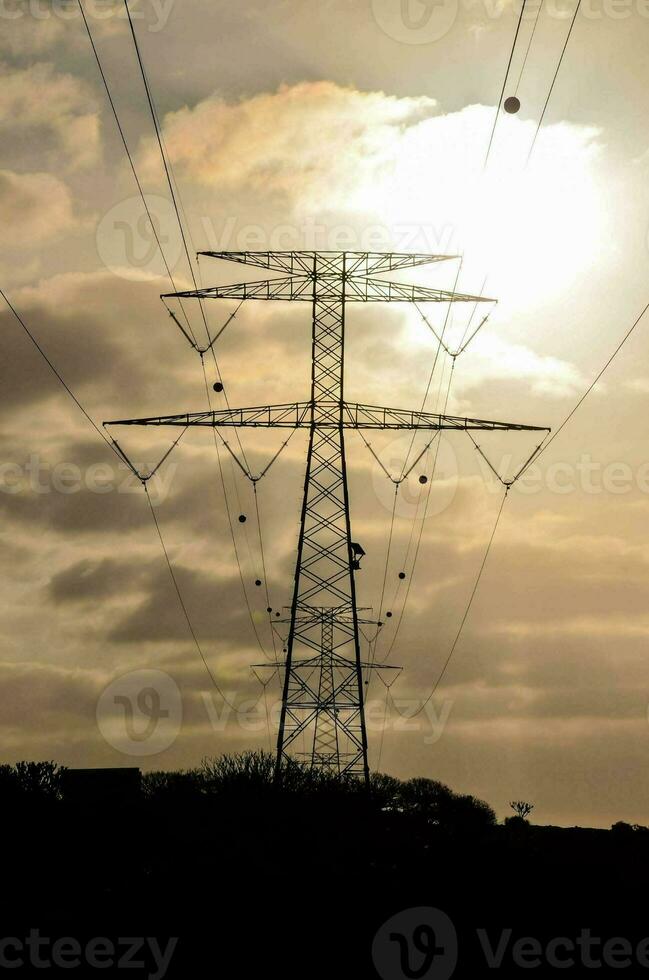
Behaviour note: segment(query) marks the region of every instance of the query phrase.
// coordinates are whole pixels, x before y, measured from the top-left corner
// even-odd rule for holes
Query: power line
[[[649,303],[647,303],[599,372],[564,420],[547,441],[533,459],[531,459],[517,475],[518,480],[531,464],[531,462],[538,460],[541,454],[545,452],[569,422],[591,392],[632,334],[642,319],[649,309]]]
[[[383,471],[395,486],[395,494],[393,502],[380,602],[378,608],[379,621],[381,621],[385,596],[388,568],[395,523],[396,508],[400,486],[417,464],[424,454],[428,452],[432,443],[441,436],[438,430],[406,472],[408,458],[404,463],[399,478],[395,480],[387,470],[380,458],[374,451],[360,429],[359,435]],[[422,403],[422,411],[425,406],[441,349],[447,350],[443,340],[448,320],[448,309],[446,315],[440,336],[432,331],[438,342],[438,346]],[[380,625],[370,644],[370,654],[371,668],[375,666],[377,646],[381,630]],[[403,567],[407,567],[413,539],[417,513],[417,509],[411,525],[409,540]],[[405,609],[406,598],[389,651],[380,663],[384,663],[393,647]],[[438,440],[428,494],[432,491],[432,482],[436,468],[439,445]],[[444,370],[442,370],[436,404],[440,407],[441,392]],[[409,456],[412,450],[416,433],[413,434],[408,451]],[[391,606],[395,605],[400,589],[399,584]],[[461,262],[455,280],[454,291],[457,286]],[[420,308],[415,301],[414,306],[422,316]],[[449,391],[453,372],[453,367],[449,379]],[[446,401],[448,403],[448,391]]]
[[[130,163],[137,186],[152,227],[161,254],[173,286],[177,292],[177,289],[170,271],[154,224],[149,211],[135,167],[117,112],[114,101],[111,95],[105,75],[90,30],[89,26],[82,9],[81,10],[88,34],[104,85],[126,153]],[[143,64],[140,55],[136,39],[134,34],[132,22],[129,14],[129,20],[138,59],[142,73],[146,92],[149,102],[149,106],[158,137],[158,141],[166,173],[180,231],[185,249],[185,253],[193,275],[189,254],[180,217],[176,203],[176,200],[170,180],[170,176],[160,141],[160,137],[157,118]],[[214,343],[222,333],[240,309],[243,301],[241,301],[238,305],[234,312],[228,319],[225,324],[211,340],[206,321],[205,324],[207,335],[208,345],[204,350],[211,350],[215,365],[218,377],[221,377],[220,373],[214,352]],[[182,302],[180,300],[180,305],[192,336],[190,342],[193,343],[194,348],[198,350],[198,345]],[[185,333],[184,329],[171,310],[167,308],[169,313],[177,324],[181,331]],[[208,404],[210,404],[209,393],[208,388]],[[82,0],[78,0],[80,7]],[[194,284],[196,287],[196,281],[194,278]],[[202,306],[200,310],[204,313]],[[238,462],[236,455],[234,459]]]
[[[82,0],[78,0],[79,8],[98,68],[112,113],[140,196],[165,267],[169,279],[175,291],[178,291],[169,265],[166,257],[145,196],[117,111],[99,55],[82,4]],[[180,306],[186,321],[191,337],[186,338],[197,348],[197,343],[188,317],[181,300]],[[180,329],[185,333],[184,328],[177,322]]]
[[[159,124],[142,58],[136,36],[128,4],[128,0],[124,0],[129,26],[140,71],[143,82],[153,124],[174,209],[177,219],[186,258],[195,290],[198,289],[184,230],[166,156],[163,149]],[[210,336],[204,309],[199,299],[199,306],[204,324],[208,342],[210,341]]]
[[[379,619],[376,632],[370,645],[370,660],[371,668],[366,671],[366,677],[367,681],[371,680],[376,657],[376,647],[381,628],[381,616],[383,608],[387,582],[387,577],[391,553],[395,522],[396,510],[398,500],[399,484],[396,484],[395,488],[392,508],[384,569],[382,579],[382,584],[380,598],[377,608]]]
[[[531,33],[529,39],[514,92],[514,95],[517,95],[522,77],[525,69],[532,44],[536,31],[542,7],[543,7],[543,0],[540,0]]]
[[[233,545],[234,553],[246,607],[257,643],[263,655],[268,659],[272,659],[268,654],[259,635],[246,588],[241,562],[239,557],[230,506],[227,495],[222,463],[218,445],[216,428],[212,427],[213,436],[220,478],[224,496],[224,500],[230,533]],[[209,404],[209,388],[205,368],[203,363],[203,374]]]
[[[181,209],[185,213],[171,159],[166,147],[152,92],[131,17],[128,0],[124,0],[130,31],[142,79],[159,150],[176,217],[187,262],[194,289],[198,293],[198,285],[191,258],[186,235],[192,236],[185,214],[187,225],[187,234],[180,213]],[[217,378],[222,384],[222,377],[214,346],[214,342],[211,338],[203,301],[199,295],[198,303],[207,338],[207,346],[205,350],[211,353]],[[237,431],[235,434],[244,462],[248,465],[245,452]],[[224,399],[229,408],[229,403],[227,393],[224,389]]]
[[[443,678],[454,654],[468,617],[482,577],[494,540],[508,494],[509,487],[506,487],[484,555],[467,604],[451,647],[446,659],[430,692],[419,708],[408,716],[412,718],[420,714],[432,698]]]
[[[189,270],[195,292],[198,293],[198,284],[191,259],[184,225],[179,211],[185,214],[171,158],[164,143],[164,137],[156,109],[151,88],[137,39],[128,4],[128,0],[124,0],[131,35],[145,91],[158,146],[178,225]],[[214,342],[210,337],[210,333],[202,297],[198,296],[198,303],[207,338],[207,344],[205,351],[210,351],[218,381],[223,381],[214,346]],[[238,432],[234,432],[242,457],[248,466],[245,452]],[[191,232],[185,215],[187,234],[191,238]],[[225,404],[230,408],[227,393],[224,389]]]
[[[385,664],[394,646],[404,617],[418,555],[425,520],[436,471],[440,445],[440,432],[438,431],[422,452],[408,472],[412,470],[423,454],[429,450],[436,437],[437,442],[430,480],[430,485],[424,501],[424,509],[415,553],[406,588],[406,593],[388,651],[378,663]],[[410,529],[410,535],[402,568],[408,568],[414,537],[419,503],[417,505]],[[442,415],[446,413],[456,360],[452,359]],[[403,479],[396,482],[393,511],[390,529],[389,543],[391,543],[394,525],[394,516],[397,500],[396,494]],[[387,560],[389,560],[389,550],[388,548],[381,601],[379,608],[379,617],[383,612],[383,605],[385,590],[385,579],[387,575]],[[376,662],[376,648],[380,632],[380,628],[375,635],[371,659],[372,667]],[[444,371],[442,372],[436,402],[438,409],[441,409],[441,397]],[[390,607],[395,607],[401,589],[402,581],[398,585]]]
[[[441,350],[444,349],[450,356],[450,353],[444,344],[444,338],[448,323],[451,306],[450,301],[447,306],[445,317],[440,336],[435,333],[426,319],[425,321],[438,341],[438,345],[429,377],[422,401],[420,411],[424,410],[428,397]],[[413,432],[408,450],[402,467],[401,476],[403,478],[412,451],[416,436],[416,432]],[[463,256],[459,262],[455,277],[453,288],[453,294],[457,287],[463,263]],[[414,305],[418,312],[422,315],[415,301]]]
[[[512,45],[509,56],[505,75],[502,86],[493,124],[483,165],[483,170],[486,168],[489,158],[505,91],[521,25],[527,0],[523,0]]]
[[[98,426],[69,386],[29,329],[23,319],[12,304],[4,291],[0,288],[0,293],[7,306],[30,340],[57,379],[94,429],[100,437],[112,451],[119,457],[119,454],[106,435]]]
[[[554,87],[565,53],[568,44],[572,33],[581,4],[581,0],[578,0],[569,28],[546,99],[543,108],[526,161],[526,166],[529,161],[535,146],[536,142]]]
[[[416,712],[409,717],[413,717],[421,712],[434,695],[443,678],[452,658],[460,638],[481,580],[498,527],[510,486],[519,480],[526,470],[550,445],[572,418],[608,368],[634,331],[638,324],[649,309],[649,303],[647,303],[599,372],[561,424],[549,439],[533,453],[530,459],[516,475],[513,481],[505,486],[505,491],[487,547],[466,608],[447,658],[430,693]]]
[[[172,201],[194,289],[199,290],[190,255],[187,240],[180,213],[181,201],[174,189],[175,180],[171,160],[165,152],[162,133],[146,71],[135,32],[127,0],[124,1],[131,35],[145,91],[158,146]],[[218,450],[216,433],[214,429],[214,441],[217,453],[219,470],[234,549],[246,606],[257,642],[264,656],[268,656],[259,636],[246,589],[227,497],[227,493],[223,469]],[[222,383],[222,377],[213,344],[219,334],[211,339],[203,303],[199,296],[199,306],[207,337],[207,346],[204,351],[210,350],[218,380]],[[208,404],[211,411],[211,402],[203,357],[203,353],[200,353]],[[246,469],[250,469],[238,432],[234,432]],[[252,556],[247,531],[244,531],[245,538],[252,562]],[[224,392],[225,403],[229,407],[228,395]],[[238,498],[238,487],[234,482],[235,493]],[[235,462],[239,462],[235,455]]]
[[[413,559],[406,587],[406,592],[394,633],[387,651],[380,663],[385,664],[391,654],[396,642],[405,614],[420,550],[424,527],[432,494],[441,440],[438,438],[433,464],[428,493],[427,492]],[[455,361],[453,359],[447,387],[442,414],[446,414],[453,377]],[[410,553],[414,536],[415,517],[413,523],[404,566],[408,565]]]
[[[420,713],[434,695],[450,663],[462,633],[465,624],[468,617],[484,571],[497,531],[508,494],[509,488],[506,487],[496,518],[471,594],[454,640],[446,660],[430,693],[416,713]]]
[[[474,304],[463,333],[458,348],[459,353],[465,349],[465,341],[475,315],[479,301],[477,299]],[[488,276],[485,276],[479,293],[480,298],[484,295]],[[466,347],[469,344],[475,335],[475,331],[467,342]]]
[[[205,657],[187,610],[162,534],[158,519],[149,494],[147,484],[143,483],[147,500],[172,582],[181,608],[197,651],[215,688],[225,703],[236,711],[236,707],[230,701],[217,683]]]
[[[267,612],[271,607],[267,569],[264,547],[259,504],[256,481],[253,486],[254,499],[258,531],[261,559],[262,571],[266,601],[267,601]],[[273,648],[273,656],[277,664],[277,652],[275,636],[271,617],[272,613],[268,611],[269,622],[271,633],[271,637]]]
[[[4,291],[0,288],[0,294],[11,312],[43,359],[60,383],[102,440],[115,455],[123,462],[124,456],[99,427],[95,422],[69,386],[29,329],[23,319],[8,298]],[[230,707],[234,708],[222,691],[216,681],[206,661],[192,625],[165,546],[159,524],[152,505],[145,480],[142,480],[156,528],[179,601],[190,631],[202,660],[215,688],[222,698]]]

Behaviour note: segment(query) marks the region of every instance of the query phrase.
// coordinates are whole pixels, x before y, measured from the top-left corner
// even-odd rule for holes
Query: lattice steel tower
[[[277,774],[300,736],[309,735],[311,765],[369,779],[362,671],[374,665],[362,662],[355,580],[357,557],[351,531],[344,430],[348,429],[413,430],[462,429],[536,430],[541,427],[487,421],[347,402],[344,397],[345,312],[347,304],[359,302],[494,302],[480,297],[388,281],[377,277],[388,272],[441,261],[451,256],[361,252],[204,252],[199,254],[268,269],[281,275],[265,280],[170,294],[163,297],[302,301],[312,305],[312,357],[311,392],[309,401],[128,420],[108,424],[235,427],[298,427],[310,430],[286,657],[279,669],[283,672],[282,708],[277,743]]]

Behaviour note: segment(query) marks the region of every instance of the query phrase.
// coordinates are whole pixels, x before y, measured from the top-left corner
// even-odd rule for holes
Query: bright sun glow
[[[493,109],[475,106],[451,115],[428,118],[402,130],[389,130],[372,181],[362,180],[356,192],[345,201],[393,229],[396,245],[403,228],[418,235],[409,246],[423,251],[461,253],[465,256],[459,290],[475,291],[488,276],[486,292],[519,311],[534,307],[541,300],[563,293],[595,259],[604,237],[602,212],[597,200],[604,194],[597,172],[596,130],[564,124],[549,127],[541,133],[528,167],[525,163],[535,129],[534,123],[503,116],[499,121],[488,167],[482,171],[487,141],[493,118]]]

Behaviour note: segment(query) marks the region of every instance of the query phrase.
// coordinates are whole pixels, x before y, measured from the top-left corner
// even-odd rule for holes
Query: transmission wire
[[[649,303],[647,303],[635,320],[618,345],[585,391],[560,425],[553,433],[537,454],[534,461],[538,460],[539,456],[546,451],[572,418],[599,381],[603,375],[632,334],[642,319],[649,309]],[[521,477],[532,462],[530,460],[518,474],[517,479]]]
[[[488,163],[496,128],[503,100],[505,90],[518,37],[527,0],[523,0],[513,41],[510,53],[499,99],[489,140],[487,151],[483,165],[483,172],[486,168]]]
[[[178,191],[178,186],[173,169],[171,158],[166,150],[162,128],[156,110],[151,89],[132,21],[128,4],[128,0],[124,0],[131,34],[156,136],[157,142],[174,208],[195,293],[199,293],[198,285],[191,259],[184,227],[180,214],[180,209],[184,210],[180,193],[174,193],[174,185]],[[198,294],[197,298],[205,330],[208,344],[207,350],[211,353],[217,378],[222,384],[222,377],[210,333],[202,297]],[[237,429],[234,436],[238,443],[244,462],[248,465],[245,452]],[[230,408],[227,391],[223,390],[226,406]],[[187,234],[191,239],[191,232],[187,222]]]
[[[98,426],[69,386],[29,329],[21,316],[13,305],[4,291],[0,287],[0,295],[13,315],[16,320],[23,329],[25,333],[57,379],[94,429],[100,437],[112,451],[121,459],[120,455],[104,432]]]
[[[159,124],[150,89],[146,72],[144,66],[131,17],[128,0],[124,0],[127,17],[137,59],[144,87],[158,145],[170,193],[180,232],[184,250],[187,260],[190,273],[195,290],[199,291],[192,264],[186,237],[166,157],[163,148]],[[210,340],[210,336],[205,313],[200,296],[199,305],[208,341]]]
[[[127,142],[98,52],[82,5],[82,0],[78,0],[78,5],[92,49],[112,113],[141,199],[168,276],[173,288],[177,292],[178,290],[161,244],[160,239],[147,203],[140,180],[137,173],[132,155]],[[198,346],[186,311],[181,300],[179,304],[191,335],[188,338],[195,348]]]
[[[195,292],[199,292],[195,273],[191,260],[184,227],[180,216],[179,203],[182,209],[182,202],[179,192],[177,197],[173,187],[178,186],[174,175],[171,159],[165,151],[162,131],[156,110],[150,86],[131,17],[128,0],[124,0],[130,31],[148,103],[160,154],[164,169],[190,273]],[[217,378],[222,384],[222,377],[211,338],[202,298],[198,295],[198,303],[205,329],[208,345],[213,360]],[[248,465],[238,432],[235,433],[244,462]],[[224,398],[228,408],[230,408],[227,393],[224,389]],[[191,233],[188,225],[187,234]]]
[[[578,0],[558,62],[539,120],[526,161],[526,165],[528,164],[535,146],[555,84],[576,20],[581,4],[581,0]]]
[[[486,549],[468,601],[450,650],[437,678],[430,692],[417,710],[407,717],[413,718],[420,714],[434,695],[446,672],[462,634],[463,629],[468,617],[484,571],[493,543],[508,494],[509,487],[506,487]],[[403,717],[395,706],[398,714]]]
[[[263,579],[265,593],[267,604],[267,609],[271,607],[269,588],[265,557],[262,529],[256,480],[253,485],[254,499],[259,539]],[[272,613],[268,613],[269,622],[275,663],[279,666],[277,655],[277,651],[275,637],[272,620]]]
[[[17,321],[60,383],[102,440],[119,459],[123,459],[122,455],[111,441],[95,422],[89,414],[31,332],[22,318],[10,301],[4,291],[0,288],[0,294]],[[153,509],[146,485],[146,481],[142,481],[153,515],[155,524],[172,577],[177,595],[182,609],[202,660],[217,691],[228,705],[238,711],[228,700],[217,683],[206,661],[187,612],[179,587],[171,566],[161,533],[160,527]]]
[[[164,541],[158,519],[149,494],[146,481],[143,485],[150,510],[160,542],[170,575],[178,600],[197,650],[215,688],[225,703],[236,711],[239,711],[229,700],[217,683],[207,662],[190,618]]]
[[[410,592],[420,549],[424,526],[433,489],[434,480],[441,441],[437,442],[429,489],[427,493],[413,560],[406,586],[406,592],[394,633],[387,651],[380,663],[384,664],[390,656],[395,644],[403,621]],[[453,360],[447,388],[444,405],[444,415],[447,408],[453,376],[454,364]],[[410,540],[408,546],[404,566],[408,567],[409,558],[414,532],[416,513],[413,521]],[[395,596],[395,603],[398,593],[398,587]]]
[[[170,158],[168,163],[163,144],[163,138],[150,87],[130,13],[128,0],[124,0],[130,30],[143,83],[159,149],[190,272],[195,291],[198,292],[198,285],[191,260],[185,232],[180,214],[178,200],[174,189],[175,177]],[[221,460],[215,435],[214,439],[217,452],[218,462],[236,559],[242,584],[246,604],[257,641],[264,656],[268,656],[259,636],[253,616],[246,590],[230,512]],[[202,300],[198,295],[199,304],[208,342],[208,348],[211,353],[217,377],[222,384],[222,377],[211,337]],[[201,354],[201,361],[210,411],[211,405],[208,385],[203,358]],[[249,469],[245,453],[237,429],[235,434],[244,462]],[[251,561],[253,560],[246,528],[244,534]],[[238,486],[234,480],[235,494],[239,507]],[[230,408],[227,394],[224,390],[226,405]]]
[[[379,603],[377,607],[379,618],[380,623],[386,589],[388,569],[389,565],[394,529],[399,486],[395,486],[386,553],[381,592]],[[370,649],[370,668],[368,668],[366,675],[366,680],[371,680],[375,661],[376,645],[381,627],[377,625],[377,630],[372,642],[369,643]]]
[[[430,693],[416,712],[409,717],[414,717],[419,714],[434,695],[447,669],[456,648],[476,594],[498,527],[510,486],[505,484],[505,491],[487,547],[471,594],[457,633],[448,656],[436,681]],[[572,418],[608,368],[649,309],[648,302],[584,393],[549,440],[540,449],[534,458],[538,459],[541,454],[559,434]],[[527,463],[523,469],[516,475],[514,482],[521,478],[526,468],[532,463]]]
[[[235,558],[243,592],[245,603],[257,643],[264,656],[270,659],[259,635],[248,596],[241,564],[239,557],[231,512],[226,490],[225,480],[218,442],[216,426],[211,426],[213,436],[224,499],[229,528],[234,550]],[[209,387],[204,364],[201,358],[208,403],[210,402]]]
[[[540,0],[539,4],[530,36],[519,75],[514,92],[515,97],[517,95],[524,70],[525,69],[530,51],[537,27],[541,10],[543,6],[543,0]]]
[[[448,322],[451,305],[449,301],[447,308],[443,326],[441,332],[437,349],[428,381],[423,398],[420,411],[423,412],[427,401],[435,370],[441,350],[443,345],[443,341]],[[401,476],[405,471],[413,447],[416,436],[416,432],[413,433],[403,466]],[[461,257],[458,267],[453,288],[453,294],[456,290],[462,266],[463,260]]]

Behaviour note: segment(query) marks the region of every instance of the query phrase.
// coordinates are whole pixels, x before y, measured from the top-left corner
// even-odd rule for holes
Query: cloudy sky
[[[497,297],[495,311],[454,369],[448,413],[558,427],[646,303],[649,148],[646,99],[649,8],[634,0],[589,0],[580,13],[532,157],[525,163],[574,7],[552,0],[543,6],[522,72],[537,3],[524,18],[507,93],[517,92],[522,110],[499,119],[487,169],[482,167],[518,15],[507,1],[449,0],[432,7],[417,0],[248,0],[244,3],[143,0],[133,7],[134,21],[194,249],[343,248],[461,254],[462,259],[394,277],[445,288]],[[369,689],[370,762],[400,776],[426,775],[485,798],[504,816],[510,798],[531,799],[538,821],[608,826],[615,818],[648,824],[649,566],[645,541],[649,505],[648,322],[641,325],[566,429],[509,495],[475,602],[443,682],[418,722],[401,720],[429,693],[457,632],[500,505],[502,490],[465,435],[443,441],[416,564],[409,543],[421,529],[428,455],[399,493],[384,607],[395,612],[378,641],[377,657],[404,668],[395,683],[384,737],[379,730],[387,694],[379,679]],[[222,449],[226,500],[210,432],[189,432],[150,484],[150,492],[181,590],[208,664],[240,715],[223,706],[200,659],[177,601],[143,491],[71,402],[11,315],[2,315],[2,456],[0,480],[3,631],[0,695],[1,759],[52,758],[69,765],[190,766],[209,754],[267,745],[279,688],[273,679],[263,693],[249,666],[273,657],[262,576],[275,609],[289,602],[307,436],[299,432],[258,487],[267,574],[263,576],[251,486]],[[76,5],[32,0],[3,5],[0,39],[1,208],[0,283],[95,421],[204,409],[206,401],[200,362],[163,308],[158,295],[170,291]],[[307,306],[247,303],[218,342],[217,357],[232,406],[307,398],[310,338]],[[353,401],[421,408],[437,344],[416,309],[372,305],[349,313],[346,392]],[[93,2],[86,10],[121,122],[177,285],[191,285],[127,24],[119,4]],[[359,601],[377,611],[394,491],[355,433],[348,440],[354,535],[366,549]],[[533,433],[481,437],[480,444],[502,475],[512,475],[537,444]],[[173,430],[111,430],[139,466],[150,470],[170,445]],[[260,471],[284,438],[271,432],[241,436],[254,470]],[[196,275],[207,285],[262,276],[203,259]],[[139,734],[159,709],[169,711],[154,739],[128,738],[120,728],[129,696]],[[372,443],[389,471],[400,471],[410,440],[383,436]],[[434,410],[448,382],[449,362],[440,357],[426,406]],[[447,339],[460,340],[472,312],[457,304],[447,322]],[[234,303],[205,304],[212,333],[233,313]],[[445,306],[421,307],[435,330],[445,322]],[[239,576],[226,508],[234,515]],[[190,308],[193,330],[204,330],[197,308]]]

